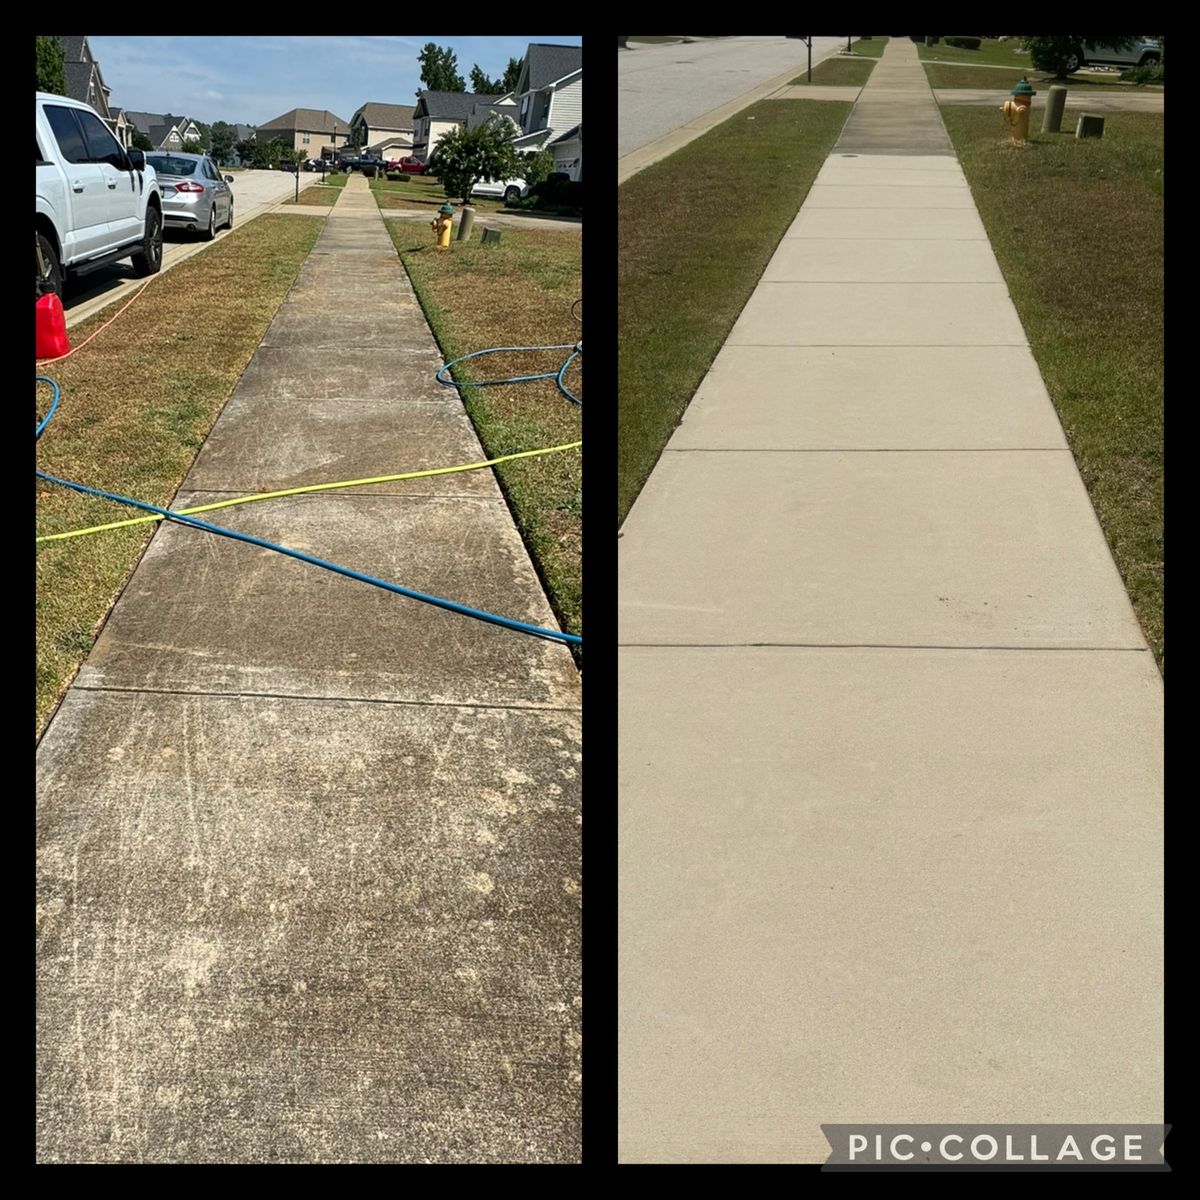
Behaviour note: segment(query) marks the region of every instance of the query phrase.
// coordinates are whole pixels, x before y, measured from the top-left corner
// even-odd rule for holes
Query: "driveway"
[[[142,282],[135,277],[128,259],[66,283],[64,299],[68,328],[86,319],[132,291]],[[296,177],[286,172],[264,170],[232,171],[234,179],[235,229],[295,194]],[[167,270],[211,243],[202,242],[197,234],[169,228],[165,231],[162,270]],[[318,173],[301,173],[299,177],[301,190],[319,180]],[[222,231],[214,241],[227,236],[228,231]]]
[[[804,43],[794,38],[774,37],[705,38],[689,44],[631,44],[629,49],[618,50],[618,155],[620,159],[788,71],[798,73],[807,66],[808,52]],[[846,47],[846,38],[817,37],[813,41],[813,63]]]

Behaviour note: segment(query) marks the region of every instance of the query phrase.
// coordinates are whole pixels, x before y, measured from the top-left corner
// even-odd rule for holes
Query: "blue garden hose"
[[[574,361],[582,352],[582,339],[576,343],[540,346],[500,347],[475,351],[445,364],[435,373],[438,383],[460,389],[467,387],[483,387],[534,381],[553,378],[560,393],[574,405],[581,408],[581,400],[566,387],[564,380],[566,373]],[[502,353],[547,351],[572,350],[559,369],[536,374],[480,381],[458,382],[443,375],[459,364],[478,357]]]
[[[268,541],[137,500],[56,477],[37,469],[36,475],[45,481],[79,492],[158,514],[168,519],[225,537],[255,545],[406,597],[486,622],[545,639],[573,645],[583,644],[580,636],[528,624],[397,585]],[[59,385],[49,377],[38,375],[36,380],[50,385],[54,390],[53,402],[47,414],[37,426],[36,437],[40,437],[56,411],[60,395]]]

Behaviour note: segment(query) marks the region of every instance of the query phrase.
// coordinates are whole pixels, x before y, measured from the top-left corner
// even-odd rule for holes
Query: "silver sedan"
[[[212,240],[218,228],[233,228],[233,194],[229,185],[233,182],[232,176],[222,176],[215,164],[207,155],[178,152],[147,152],[146,162],[154,168],[162,190],[164,219],[166,226],[200,231],[206,240]]]

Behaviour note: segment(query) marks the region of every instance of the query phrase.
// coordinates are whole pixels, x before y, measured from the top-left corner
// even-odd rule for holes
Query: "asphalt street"
[[[798,73],[807,66],[808,52],[805,43],[795,38],[746,36],[702,39],[693,43],[655,44],[632,43],[629,49],[618,49],[618,157],[622,157],[794,67]],[[812,50],[813,63],[846,47],[846,38],[815,37]]]

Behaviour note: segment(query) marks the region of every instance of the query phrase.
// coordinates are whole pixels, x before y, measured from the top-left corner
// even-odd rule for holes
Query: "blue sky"
[[[89,35],[89,43],[110,92],[110,105],[138,111],[169,112],[210,123],[217,120],[261,124],[297,107],[327,109],[346,122],[363,102],[413,104],[421,83],[417,54],[428,41],[453,48],[457,56],[458,70],[470,87],[469,70],[475,63],[492,78],[500,77],[510,57],[522,57],[530,41],[579,46],[580,36],[351,36],[125,37]]]

